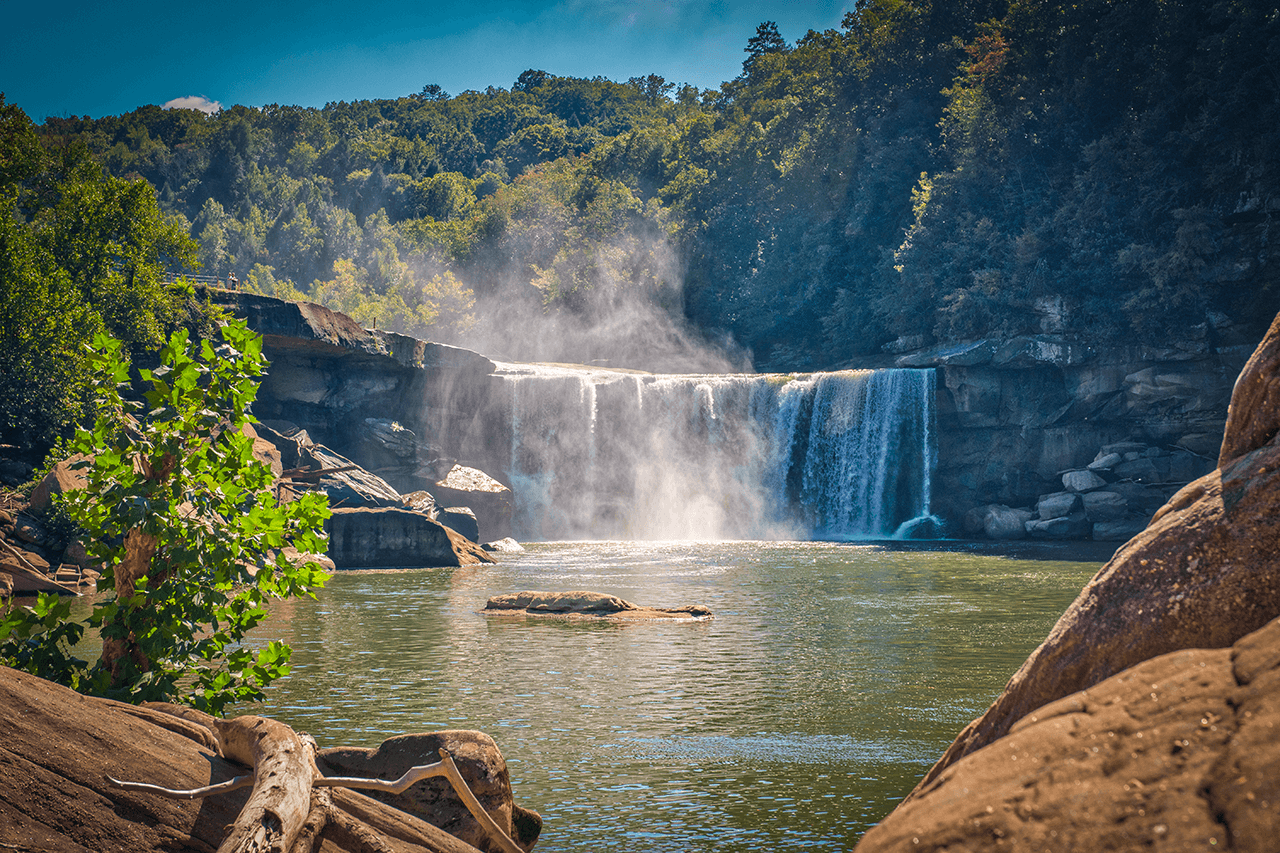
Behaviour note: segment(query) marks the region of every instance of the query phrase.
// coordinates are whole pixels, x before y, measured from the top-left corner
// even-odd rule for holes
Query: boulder
[[[445,567],[494,562],[479,546],[421,513],[402,508],[337,508],[325,525],[330,537],[328,555],[338,569],[408,567]]]
[[[481,805],[502,829],[526,851],[532,848],[540,832],[542,823],[540,815],[515,804],[508,770],[501,752],[490,736],[474,731],[451,730],[431,733],[403,735],[386,740],[377,749],[349,747],[322,749],[317,754],[317,766],[324,776],[348,776],[396,780],[413,767],[439,761],[440,749],[447,749]],[[369,790],[368,795],[396,809],[421,818],[482,851],[500,853],[501,849],[468,811],[446,779],[436,777],[417,782],[399,795]]]
[[[1128,513],[1128,501],[1123,495],[1112,491],[1102,490],[1087,493],[1083,495],[1083,508],[1085,515],[1090,522],[1101,522],[1114,521],[1122,518]]]
[[[1218,461],[1219,467],[1223,467],[1255,449],[1269,443],[1280,431],[1280,315],[1278,315],[1236,381],[1228,411],[1227,421]]]
[[[488,536],[500,538],[512,536],[512,493],[509,488],[480,470],[455,463],[447,474],[429,489],[441,505],[466,506],[473,511],[479,526]]]
[[[1041,520],[1053,519],[1066,516],[1079,509],[1081,505],[1081,495],[1071,492],[1062,492],[1053,494],[1041,496],[1037,504],[1037,512]]]
[[[439,509],[434,497],[428,492],[420,490],[404,494],[402,498],[405,506],[415,511],[435,519]]]
[[[502,539],[490,542],[483,543],[482,547],[488,552],[509,553],[522,553],[526,549],[518,543],[514,538],[507,537]]]
[[[53,496],[67,492],[84,488],[87,482],[84,470],[71,467],[87,459],[83,454],[77,454],[63,461],[56,463],[40,481],[32,492],[29,501],[31,508],[39,511],[51,506]]]
[[[1086,466],[1088,470],[1094,471],[1110,469],[1123,461],[1123,457],[1120,453],[1099,454],[1097,458]]]
[[[983,517],[983,530],[988,537],[995,540],[1013,540],[1026,538],[1026,523],[1032,519],[1033,513],[1028,510],[1016,509],[1001,505],[992,505],[987,507]]]
[[[1116,521],[1104,521],[1093,524],[1091,537],[1094,541],[1115,542],[1126,542],[1141,533],[1146,528],[1146,522],[1141,520],[1118,520]]]
[[[1056,517],[1046,520],[1031,519],[1025,525],[1028,538],[1054,540],[1065,540],[1084,539],[1089,537],[1091,530],[1091,526],[1082,511],[1076,511],[1066,516]]]
[[[331,507],[360,507],[367,508],[403,506],[402,496],[382,478],[359,467],[349,459],[322,445],[315,444],[300,451],[305,466],[311,470],[327,470],[332,472],[319,476],[317,488],[328,495]]]
[[[542,591],[526,591],[490,597],[482,613],[486,615],[558,617],[556,618],[601,618],[637,621],[656,619],[702,619],[711,617],[711,611],[703,605],[692,605],[675,608],[659,608],[639,606],[618,597],[599,592],[583,591],[550,592]]]
[[[1133,460],[1123,462],[1115,466],[1112,470],[1115,475],[1120,478],[1148,484],[1164,481],[1156,462],[1152,458],[1144,456]]]
[[[1062,476],[1062,482],[1065,489],[1072,492],[1082,493],[1106,487],[1106,481],[1095,472],[1087,470],[1066,471]]]
[[[1207,849],[1255,851],[1274,850],[1280,824],[1280,660],[1280,619],[1224,648],[1180,650],[1156,657],[1021,717],[1002,740],[959,761],[923,787],[862,839],[856,853],[910,850],[1176,850]]]
[[[461,534],[473,542],[479,542],[480,537],[478,523],[474,512],[469,507],[449,507],[437,510],[436,521]]]

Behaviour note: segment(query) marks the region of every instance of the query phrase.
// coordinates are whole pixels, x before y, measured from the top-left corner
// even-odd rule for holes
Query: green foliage
[[[107,175],[81,143],[46,150],[26,115],[0,97],[0,440],[42,453],[89,413],[89,371],[82,349],[102,329],[124,340],[136,355],[158,349],[167,333],[180,324],[198,321],[199,309],[188,292],[165,284],[165,273],[195,266],[196,243],[187,236],[187,222],[160,211],[154,190],[146,182]]]
[[[12,608],[0,625],[0,660],[84,692],[130,701],[181,701],[218,715],[232,702],[262,699],[262,688],[288,671],[289,647],[274,641],[255,654],[242,645],[247,634],[265,618],[268,599],[312,594],[327,577],[315,563],[292,564],[280,550],[291,545],[304,552],[324,552],[322,525],[329,512],[323,496],[309,495],[282,505],[273,495],[271,470],[252,457],[252,440],[243,431],[264,365],[260,339],[238,321],[222,327],[220,343],[190,341],[185,331],[176,331],[162,351],[160,368],[141,371],[147,404],[132,404],[120,392],[128,387],[130,364],[120,342],[100,334],[88,359],[99,413],[92,429],[79,430],[69,449],[82,455],[87,488],[65,494],[63,507],[83,531],[88,553],[103,562],[102,586],[115,591],[96,605],[85,623],[70,621],[67,607],[46,595],[32,609]],[[103,657],[92,666],[75,658],[70,648],[90,626],[103,638]]]
[[[431,336],[456,334],[417,309],[413,294],[447,271],[482,300],[498,283],[516,282],[521,296],[549,311],[578,310],[592,295],[615,287],[648,288],[658,278],[650,252],[679,257],[685,317],[709,332],[726,332],[754,351],[758,367],[826,367],[876,352],[899,335],[930,339],[1040,332],[1038,304],[1062,307],[1063,331],[1101,343],[1166,340],[1217,312],[1259,323],[1280,308],[1280,264],[1271,259],[1268,226],[1273,221],[1280,175],[1280,17],[1262,0],[858,0],[838,29],[807,33],[790,45],[768,21],[746,40],[743,74],[714,91],[672,85],[657,73],[620,82],[566,77],[531,68],[507,88],[464,92],[452,98],[433,88],[398,99],[329,103],[323,109],[238,107],[213,116],[147,109],[99,120],[51,119],[41,128],[47,138],[81,140],[118,174],[145,177],[168,208],[191,221],[211,273],[270,267],[277,282],[329,284],[346,276],[338,262],[352,261],[358,288],[312,287],[313,300],[347,293],[343,306],[375,306],[380,325],[419,329]],[[0,168],[27,168],[21,133]]]

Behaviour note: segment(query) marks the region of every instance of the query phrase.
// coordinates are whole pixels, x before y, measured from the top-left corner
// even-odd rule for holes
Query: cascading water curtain
[[[929,516],[932,470],[935,458],[934,373],[927,370],[848,371],[800,376],[748,375],[699,376],[651,375],[522,366],[504,378],[511,384],[511,440],[509,478],[516,493],[516,530],[527,538],[870,538],[906,534]]]

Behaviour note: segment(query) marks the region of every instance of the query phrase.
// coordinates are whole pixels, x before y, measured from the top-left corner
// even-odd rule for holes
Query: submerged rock
[[[703,605],[693,605],[676,608],[656,608],[639,606],[618,597],[598,592],[584,591],[550,592],[542,591],[526,591],[491,597],[482,612],[486,615],[511,615],[571,618],[609,618],[629,620],[668,619],[697,619],[708,618],[713,614]]]

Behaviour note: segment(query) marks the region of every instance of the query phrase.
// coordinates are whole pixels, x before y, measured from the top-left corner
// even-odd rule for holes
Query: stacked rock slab
[[[1157,513],[1146,530],[1122,547],[1089,583],[983,716],[969,724],[911,795],[859,844],[859,852],[907,849],[1098,849],[1273,849],[1280,828],[1280,623],[1280,488],[1280,413],[1274,403],[1280,384],[1280,316],[1236,383],[1217,469],[1183,488]]]

